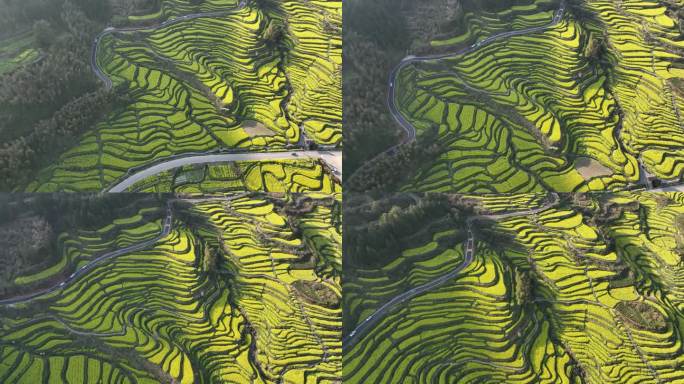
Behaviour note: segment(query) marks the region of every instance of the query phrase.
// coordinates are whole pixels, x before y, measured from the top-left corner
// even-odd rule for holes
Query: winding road
[[[386,315],[389,310],[401,303],[403,303],[423,293],[431,290],[443,284],[457,276],[463,269],[470,265],[473,260],[474,250],[474,238],[470,226],[467,231],[468,233],[468,238],[465,244],[465,254],[463,262],[450,272],[422,285],[413,288],[396,296],[384,304],[369,316],[359,323],[355,329],[342,341],[345,348],[353,346],[359,337],[362,335],[380,319]]]
[[[198,13],[190,14],[166,20],[158,24],[135,27],[120,28],[110,27],[106,28],[99,34],[95,37],[93,44],[91,58],[91,67],[93,71],[100,80],[104,82],[107,89],[111,89],[113,85],[111,80],[99,66],[97,60],[97,56],[101,40],[108,35],[119,32],[130,32],[155,30],[190,20],[207,17],[219,17],[231,14],[245,7],[247,0],[242,0],[234,7],[226,10]]]
[[[123,177],[110,186],[104,189],[104,192],[125,192],[127,188],[139,181],[165,171],[191,164],[204,164],[241,161],[290,160],[301,158],[308,159],[319,159],[325,162],[331,170],[332,174],[342,182],[342,152],[338,150],[332,151],[328,150],[306,151],[303,146],[301,150],[258,152],[237,152],[219,154],[213,153],[203,153],[181,154],[167,158],[161,161],[130,169]],[[178,23],[200,18],[211,17],[219,17],[231,14],[246,6],[246,0],[241,0],[235,7],[225,10],[190,14],[163,21],[159,24],[136,27],[121,28],[107,27],[94,39],[91,57],[91,67],[96,76],[104,83],[107,89],[111,89],[113,85],[112,81],[99,65],[97,59],[100,43],[105,36],[119,32],[150,31],[170,26]]]
[[[440,286],[456,277],[462,271],[470,265],[474,259],[475,246],[474,237],[472,230],[472,223],[477,220],[500,220],[513,217],[535,215],[556,205],[559,201],[559,196],[553,192],[551,201],[540,207],[523,211],[518,211],[506,213],[489,215],[481,215],[469,217],[466,221],[467,233],[467,238],[464,244],[464,260],[450,272],[444,275],[438,277],[422,285],[415,287],[396,296],[381,306],[370,315],[363,320],[344,338],[343,343],[344,348],[350,348],[357,342],[360,337],[395,307],[399,304],[403,303],[415,297]]]
[[[359,174],[359,170],[372,163],[378,158],[386,154],[394,151],[401,146],[412,143],[416,138],[416,128],[401,113],[397,104],[396,93],[396,87],[398,75],[404,67],[416,63],[458,57],[475,51],[490,44],[495,41],[512,37],[540,32],[551,28],[557,25],[562,19],[565,12],[566,6],[565,0],[562,0],[559,8],[554,14],[552,21],[546,25],[495,34],[469,46],[450,53],[418,56],[410,55],[403,58],[394,68],[390,73],[388,83],[387,105],[390,112],[396,122],[407,133],[402,141],[378,154],[356,170],[352,176]]]
[[[370,164],[378,158],[386,154],[394,151],[401,146],[412,143],[416,138],[416,129],[400,111],[397,104],[396,91],[397,78],[402,69],[407,66],[416,63],[458,57],[475,51],[495,41],[512,37],[517,36],[540,32],[552,28],[561,22],[566,9],[566,1],[562,0],[559,7],[550,23],[541,26],[500,33],[488,37],[483,40],[454,52],[439,54],[418,56],[410,55],[402,59],[389,74],[388,87],[387,103],[389,111],[396,122],[406,133],[402,141],[378,154],[359,168],[350,177],[355,177],[361,169]],[[643,185],[648,189],[652,188],[649,180],[652,176],[644,167],[643,162],[639,156],[635,155],[638,164],[639,172],[639,179],[637,184]],[[684,191],[683,189],[676,189],[679,187],[664,187],[666,188],[652,189],[652,191]],[[621,127],[619,127],[613,134],[617,143],[622,146],[620,136]],[[623,151],[628,152],[624,147]],[[466,83],[465,87],[470,87]]]
[[[75,281],[86,273],[90,271],[96,266],[104,262],[113,258],[148,248],[152,246],[165,237],[171,232],[173,217],[170,202],[167,204],[166,215],[163,223],[161,232],[156,237],[122,248],[102,254],[87,264],[71,274],[68,278],[56,285],[27,295],[18,296],[6,299],[0,300],[0,305],[11,305],[31,301],[36,298],[42,296],[47,295],[58,290],[62,289],[71,282]]]
[[[541,26],[500,33],[488,37],[483,40],[454,52],[443,54],[439,54],[419,56],[410,55],[406,57],[394,68],[390,74],[389,83],[389,89],[387,101],[390,112],[397,123],[407,132],[407,136],[405,140],[397,145],[389,149],[390,151],[398,146],[414,141],[416,137],[416,129],[400,112],[397,103],[395,86],[397,82],[397,77],[400,71],[405,67],[414,63],[458,57],[475,51],[490,44],[495,41],[512,37],[517,36],[540,32],[553,27],[561,21],[565,10],[565,2],[562,1],[559,9],[556,11],[552,20],[549,24]]]
[[[153,238],[146,240],[100,255],[70,275],[58,284],[48,288],[28,294],[0,300],[0,305],[11,305],[31,301],[41,296],[47,295],[65,287],[70,283],[76,280],[100,264],[111,259],[138,251],[150,248],[170,234],[173,226],[173,217],[172,204],[176,201],[195,203],[218,200],[229,202],[236,199],[248,196],[250,192],[237,193],[222,197],[175,198],[168,201],[166,208],[166,214],[162,224],[162,228],[159,234]]]

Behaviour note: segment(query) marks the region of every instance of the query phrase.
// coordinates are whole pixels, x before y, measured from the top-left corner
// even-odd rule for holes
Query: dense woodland
[[[388,77],[391,70],[405,55],[408,39],[405,20],[399,6],[400,0],[384,0],[374,1],[352,0],[344,3],[343,54],[343,111],[345,172],[351,176],[363,163],[382,151],[399,142],[402,133],[389,112],[386,103]]]
[[[439,142],[436,131],[426,131],[413,142],[385,152],[378,156],[358,170],[347,184],[347,190],[355,192],[372,191],[382,191],[387,192],[399,190],[402,183],[408,180],[420,170],[422,164],[431,164],[431,160],[443,152],[443,143]]]

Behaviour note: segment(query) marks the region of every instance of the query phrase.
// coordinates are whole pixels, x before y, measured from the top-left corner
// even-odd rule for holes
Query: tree
[[[96,33],[99,28],[94,22],[90,20],[79,6],[68,0],[66,0],[63,5],[60,15],[62,19],[67,26],[71,34],[78,39],[81,43],[85,42],[89,42]]]
[[[112,5],[110,0],[75,0],[79,8],[87,15],[89,19],[94,20],[101,22],[105,22],[111,18],[113,12]]]
[[[285,35],[282,26],[278,25],[271,21],[265,29],[263,35],[265,41],[267,45],[272,46],[278,46],[283,39]]]
[[[205,244],[203,255],[204,256],[202,260],[203,266],[203,271],[207,273],[211,274],[218,271],[219,265],[219,255],[217,250],[211,247],[207,244]]]
[[[528,274],[516,268],[514,269],[515,289],[515,295],[516,301],[519,305],[524,306],[530,299],[532,295],[532,290],[530,276],[529,278]]]
[[[46,49],[53,45],[55,41],[55,32],[48,21],[42,19],[37,21],[33,25],[33,33],[36,42],[40,48]]]

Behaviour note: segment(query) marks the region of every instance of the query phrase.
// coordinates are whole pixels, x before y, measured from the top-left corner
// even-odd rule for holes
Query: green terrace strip
[[[676,383],[684,380],[681,325],[684,320],[684,298],[681,255],[684,248],[684,193],[623,192],[611,194],[514,195],[449,197],[454,204],[475,206],[469,220],[452,222],[451,231],[463,242],[459,244],[440,242],[449,229],[431,223],[416,229],[433,235],[424,237],[381,268],[350,272],[344,282],[344,302],[351,313],[351,326],[345,325],[344,382],[355,383],[529,383]],[[379,317],[358,336],[353,334],[370,315]],[[411,296],[413,290],[447,276],[447,280]],[[407,297],[381,313],[384,303],[402,296]],[[537,201],[536,208],[530,209],[529,201]]]
[[[341,239],[339,200],[323,196],[294,195],[288,200],[268,195],[243,194],[187,199],[169,197],[166,215],[160,236],[141,247],[121,249],[117,254],[87,266],[85,272],[77,274],[49,292],[34,297],[2,302],[0,306],[0,381],[10,383],[104,382],[111,383],[199,383],[220,382],[243,383],[339,383],[341,372],[341,289],[340,285]]]
[[[268,152],[317,148],[321,151],[341,146],[341,1],[269,2],[216,0],[204,2],[199,10],[179,1],[162,1],[161,16],[154,18],[152,25],[122,28],[106,28],[94,41],[91,67],[107,86],[126,94],[129,102],[108,115],[51,166],[41,171],[25,189],[29,191],[92,191],[110,188],[133,171],[180,157],[217,153],[253,153],[255,161]]]
[[[507,29],[486,22],[490,17],[486,13],[467,16],[469,33],[455,38],[462,42],[443,40],[432,43],[462,46],[434,55],[406,57],[390,76],[388,101],[394,118],[408,134],[405,143],[411,142],[419,135],[435,135],[441,148],[439,156],[424,165],[404,183],[402,190],[471,193],[520,193],[546,191],[558,192],[616,190],[658,182],[680,180],[682,175],[681,122],[680,110],[684,104],[681,82],[684,72],[680,65],[682,44],[675,15],[681,4],[670,9],[656,1],[560,1],[555,11],[548,11],[548,1],[538,0],[525,7],[514,7],[502,12],[511,14],[512,21]],[[491,25],[488,31],[478,25]]]
[[[544,205],[547,198],[546,194],[534,193],[529,193],[527,194],[503,195],[483,195],[473,196],[477,203],[484,210],[492,214],[499,214],[510,213],[518,211],[526,211],[533,207],[539,207]]]
[[[125,254],[142,250],[153,245],[162,238],[168,236],[172,219],[170,207],[168,207],[166,216],[161,230],[157,236],[120,248],[102,254],[94,255],[65,279],[58,284],[53,285],[48,288],[36,291],[26,295],[21,295],[6,299],[0,300],[0,304],[13,306],[18,303],[26,303],[31,301],[38,297],[52,294],[60,289],[72,281],[76,280],[96,267],[109,260]],[[57,265],[58,269],[51,268],[42,273],[26,277],[20,277],[16,283],[21,285],[46,279],[63,269],[64,265],[61,263]],[[71,261],[69,256],[66,260]]]
[[[430,223],[427,227],[415,234],[421,237],[429,236],[435,228],[444,227],[449,229],[435,233],[432,241],[422,246],[402,251],[400,258],[393,261],[382,268],[391,276],[402,275],[401,271],[409,271],[409,275],[423,273],[424,271],[416,272],[413,268],[434,265],[436,258],[439,262],[450,261],[450,265],[443,266],[438,270],[431,272],[435,275],[414,279],[400,279],[391,283],[392,278],[375,280],[373,278],[363,279],[365,271],[354,271],[352,281],[359,277],[358,286],[351,284],[352,288],[359,288],[358,294],[367,289],[369,284],[378,284],[380,290],[385,289],[389,286],[394,289],[388,291],[392,298],[382,297],[365,300],[363,304],[367,305],[371,304],[374,308],[363,316],[357,317],[354,328],[345,340],[345,345],[351,347],[366,330],[379,320],[394,307],[450,281],[473,262],[474,245],[473,222],[477,220],[499,220],[510,217],[535,214],[545,210],[558,202],[558,197],[554,195],[552,199],[545,204],[540,204],[533,208],[528,208],[518,211],[468,217],[464,221],[450,216],[442,217]],[[434,251],[440,250],[440,241],[453,247],[455,240],[462,237],[466,235],[461,256],[450,249],[440,254]],[[525,196],[511,201],[516,204],[521,200],[525,200],[530,196]],[[378,307],[377,299],[381,299],[385,302]],[[402,289],[405,291],[397,295],[396,289]],[[475,201],[479,201],[481,197],[472,197]],[[371,275],[378,272],[372,270]],[[419,197],[413,197],[419,202]]]

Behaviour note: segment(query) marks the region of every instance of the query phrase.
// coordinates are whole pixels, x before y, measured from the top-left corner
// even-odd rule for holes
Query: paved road
[[[168,201],[166,211],[166,215],[163,222],[162,229],[156,237],[122,248],[102,254],[70,275],[65,280],[54,286],[26,295],[18,296],[6,299],[0,300],[0,305],[9,305],[32,301],[34,299],[51,293],[63,288],[100,264],[111,259],[138,251],[150,248],[170,234],[173,222],[173,214],[171,206],[174,201],[183,201],[196,204],[201,202],[218,200],[224,202],[231,201],[249,195],[249,192],[244,192],[222,197],[177,198]]]
[[[148,177],[156,175],[162,172],[186,165],[216,163],[240,161],[288,160],[305,159],[321,159],[333,170],[333,174],[342,180],[342,151],[310,151],[298,150],[300,151],[278,152],[248,152],[221,154],[198,154],[189,156],[179,157],[145,167],[139,170],[131,171],[114,185],[106,189],[105,192],[123,192],[135,183]]]
[[[373,313],[358,324],[357,327],[344,338],[343,343],[344,348],[350,348],[356,343],[361,336],[387,314],[394,307],[428,291],[440,286],[454,278],[464,269],[470,265],[474,259],[475,248],[472,227],[472,222],[479,219],[500,220],[513,217],[535,215],[554,206],[559,202],[559,196],[553,192],[551,201],[540,207],[523,211],[519,211],[500,214],[475,216],[468,218],[466,222],[467,228],[467,239],[464,245],[465,249],[464,260],[450,272],[420,286],[411,289],[396,296],[381,306]]]
[[[373,326],[376,322],[386,315],[388,311],[397,305],[405,302],[421,294],[440,286],[455,277],[472,262],[474,253],[474,240],[472,232],[468,227],[468,237],[465,247],[465,254],[464,261],[450,272],[431,281],[420,286],[415,287],[393,298],[384,304],[369,316],[359,323],[355,329],[343,340],[344,347],[348,348],[354,345],[360,336]]]
[[[483,40],[454,52],[443,54],[417,56],[411,55],[406,57],[394,68],[390,74],[389,83],[389,89],[387,101],[390,112],[398,124],[407,132],[407,136],[400,145],[414,141],[416,137],[416,129],[400,112],[398,107],[395,92],[395,86],[397,82],[397,77],[400,71],[405,67],[414,63],[458,57],[475,51],[495,41],[512,37],[517,36],[540,32],[553,27],[560,22],[565,11],[565,3],[563,0],[560,7],[556,12],[551,22],[547,25],[500,33],[490,36]],[[396,148],[396,146],[390,149]]]
[[[421,56],[406,56],[391,72],[389,78],[389,90],[387,100],[388,107],[393,117],[406,133],[404,140],[398,144],[384,151],[365,164],[368,164],[383,154],[393,151],[400,146],[413,142],[416,137],[416,129],[400,112],[396,102],[395,86],[399,72],[406,66],[416,62],[436,60],[457,57],[472,52],[497,40],[542,31],[554,26],[561,21],[566,7],[565,1],[562,1],[560,7],[555,13],[551,22],[547,25],[502,33],[491,36],[481,41],[452,53]],[[345,347],[353,346],[359,336],[387,313],[393,307],[440,285],[454,277],[472,262],[472,257],[474,250],[472,232],[470,228],[471,222],[476,219],[484,219],[498,220],[510,217],[535,214],[546,209],[557,203],[559,197],[553,193],[554,201],[542,207],[526,211],[495,215],[473,217],[468,220],[468,237],[464,261],[451,272],[419,287],[416,287],[393,298],[360,323],[343,341]]]
[[[246,4],[246,0],[242,0],[237,6],[229,9],[218,11],[189,14],[164,21],[158,24],[138,27],[119,28],[109,27],[103,30],[94,40],[91,52],[91,67],[93,71],[100,80],[104,82],[107,89],[112,89],[112,81],[100,67],[97,61],[97,54],[101,40],[107,35],[119,32],[151,31],[173,25],[182,22],[199,18],[210,17],[219,17],[231,14],[243,8]]]
[[[566,5],[565,1],[561,1],[560,7],[555,13],[551,22],[546,25],[501,33],[490,36],[483,40],[469,46],[450,53],[419,56],[410,55],[402,59],[389,74],[387,102],[389,110],[394,119],[407,134],[401,142],[380,153],[360,167],[352,176],[356,175],[358,171],[366,166],[382,155],[395,151],[398,147],[413,142],[416,138],[416,129],[401,113],[397,104],[395,87],[397,82],[397,77],[400,71],[405,67],[414,63],[458,57],[475,51],[495,41],[512,37],[517,36],[540,32],[553,27],[561,21],[564,14]]]
[[[169,203],[167,206],[166,216],[164,220],[161,232],[155,238],[147,240],[103,254],[71,274],[68,278],[56,285],[27,295],[19,296],[6,299],[0,301],[0,305],[10,305],[19,303],[28,302],[40,296],[49,294],[63,288],[68,284],[76,280],[91,270],[98,265],[113,258],[151,247],[170,233],[172,226],[172,211]]]

